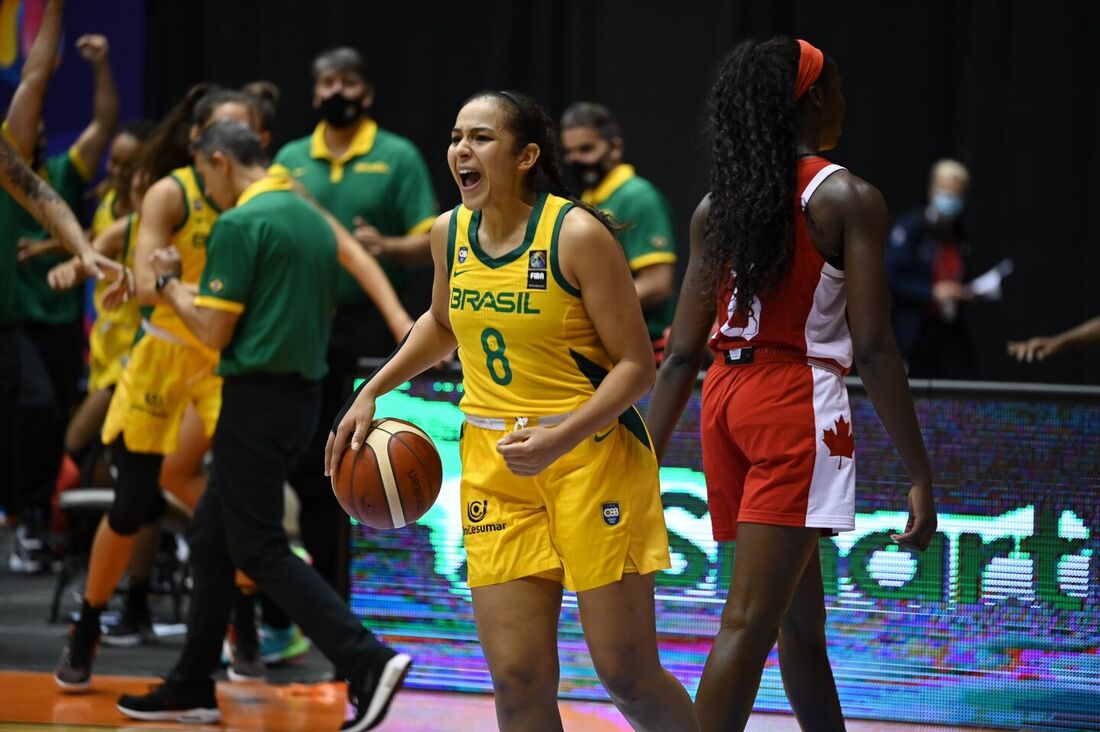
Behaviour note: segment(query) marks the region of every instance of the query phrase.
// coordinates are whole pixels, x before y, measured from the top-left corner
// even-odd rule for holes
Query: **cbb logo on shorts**
[[[468,502],[467,507],[467,517],[471,523],[480,523],[487,516],[487,500],[476,501]]]
[[[615,526],[620,522],[621,514],[619,504],[618,502],[610,502],[602,504],[602,514],[604,522],[609,526]]]

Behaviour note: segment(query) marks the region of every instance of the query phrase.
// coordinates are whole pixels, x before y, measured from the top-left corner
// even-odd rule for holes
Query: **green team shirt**
[[[617,237],[625,252],[632,274],[656,264],[676,264],[676,255],[673,227],[668,203],[658,190],[648,181],[636,175],[634,167],[621,163],[610,171],[595,189],[583,192],[583,201],[600,209],[625,228],[617,233]],[[644,314],[651,338],[658,338],[671,323],[675,308],[675,298],[670,298],[668,302],[646,310]]]
[[[48,232],[4,190],[0,190],[0,326],[20,321],[50,324],[70,323],[80,318],[82,310],[82,290],[78,288],[57,293],[48,286],[47,275],[51,267],[72,257],[68,252],[44,254],[22,263],[17,262],[18,243],[21,238],[40,240],[49,238]],[[74,150],[51,157],[36,172],[57,192],[74,211],[79,211],[89,176]]]
[[[384,236],[406,236],[429,232],[438,212],[427,167],[419,151],[409,140],[379,128],[375,121],[369,118],[363,121],[347,151],[339,159],[333,156],[324,140],[325,122],[319,123],[311,136],[287,143],[277,154],[274,163],[285,167],[294,178],[349,231],[354,231],[356,218],[360,217]],[[352,276],[341,269],[336,300],[339,305],[363,303],[370,300]],[[382,261],[382,266],[396,289],[400,291],[404,283],[403,269]]]
[[[257,372],[299,374],[309,380],[319,379],[328,371],[325,358],[335,303],[335,287],[339,267],[336,236],[322,214],[293,191],[287,176],[268,176],[248,187],[239,198],[237,206],[221,215],[213,226],[207,244],[207,259],[194,304],[240,314],[231,342],[222,350],[218,372],[225,377]]]

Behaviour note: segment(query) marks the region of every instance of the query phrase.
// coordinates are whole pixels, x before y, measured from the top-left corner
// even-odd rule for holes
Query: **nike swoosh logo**
[[[594,437],[594,441],[597,443],[601,442],[607,438],[617,427],[617,423],[605,433],[601,435],[597,433]]]
[[[453,272],[451,276],[452,279],[454,279],[461,275],[471,271],[471,269],[465,269],[465,270]]]

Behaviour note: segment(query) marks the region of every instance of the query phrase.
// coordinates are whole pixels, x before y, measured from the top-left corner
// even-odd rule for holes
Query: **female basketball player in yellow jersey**
[[[475,95],[459,111],[447,157],[463,203],[437,220],[431,233],[435,275],[432,304],[388,363],[359,392],[328,442],[327,471],[333,475],[346,445],[358,450],[375,410],[376,398],[438,362],[457,346],[463,366],[465,395],[460,406],[467,416],[462,440],[464,527],[470,585],[479,636],[494,683],[498,721],[502,730],[561,730],[556,701],[558,687],[557,628],[563,587],[576,591],[584,633],[597,673],[614,701],[636,730],[695,730],[698,726],[688,693],[660,664],[656,645],[653,572],[670,566],[656,461],[644,423],[632,404],[653,384],[654,372],[651,346],[626,261],[612,233],[596,214],[546,190],[561,191],[552,122],[536,104],[517,93],[488,92]]]
[[[214,372],[219,354],[199,342],[168,305],[159,304],[150,258],[156,249],[175,245],[183,260],[182,282],[196,286],[205,263],[205,240],[219,212],[205,194],[202,183],[193,166],[179,167],[152,185],[145,194],[134,250],[134,273],[139,303],[153,307],[117,385],[104,424],[102,438],[111,451],[113,465],[117,468],[114,503],[95,535],[81,615],[54,674],[62,689],[83,689],[89,686],[94,649],[99,636],[99,616],[124,572],[137,531],[157,520],[166,506],[159,487],[163,484],[177,494],[194,494],[195,501],[206,483],[200,463],[209,446],[220,408],[221,380]],[[194,101],[194,93],[183,106],[193,108],[192,138],[213,121],[228,118],[258,127],[259,113],[253,97],[239,92],[215,90]],[[169,121],[150,139],[150,156],[157,157],[161,149],[174,147],[165,141],[176,125]],[[190,466],[189,474],[161,474],[168,454],[181,466]],[[190,405],[201,422],[189,439],[180,441],[181,429],[188,430]],[[161,167],[146,160],[141,168]]]

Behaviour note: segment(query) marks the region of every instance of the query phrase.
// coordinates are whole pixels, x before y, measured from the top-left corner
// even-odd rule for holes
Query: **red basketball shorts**
[[[714,539],[721,541],[735,539],[739,522],[819,528],[831,533],[854,529],[855,503],[854,449],[848,396],[842,377],[834,371],[803,363],[769,362],[730,366],[717,361],[708,371],[704,383],[701,422],[703,460]]]

